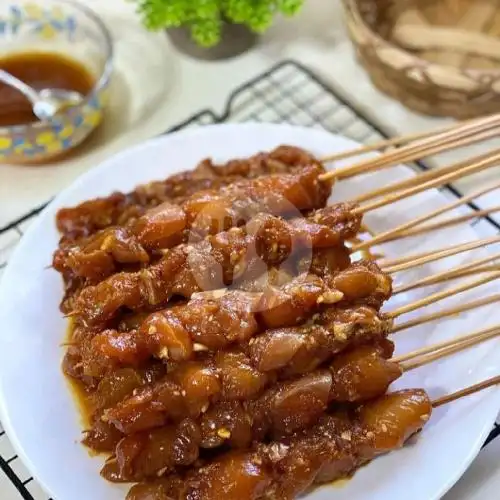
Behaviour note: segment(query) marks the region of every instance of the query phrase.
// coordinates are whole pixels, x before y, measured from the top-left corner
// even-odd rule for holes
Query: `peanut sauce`
[[[6,71],[37,90],[52,88],[76,91],[85,96],[90,92],[95,83],[95,78],[91,71],[81,63],[76,60],[58,53],[27,52],[12,54],[0,59],[0,69]],[[17,90],[6,84],[0,82],[0,127],[29,124],[38,121],[32,110],[32,105],[27,98]]]

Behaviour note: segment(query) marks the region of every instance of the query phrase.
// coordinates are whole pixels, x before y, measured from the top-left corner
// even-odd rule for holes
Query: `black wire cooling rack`
[[[362,143],[375,141],[389,136],[387,132],[346,98],[342,91],[327,84],[309,69],[294,61],[284,61],[237,88],[230,94],[224,109],[220,114],[208,108],[198,112],[166,132],[170,132],[192,127],[217,123],[254,121],[263,122],[286,123],[310,127],[322,128],[345,136]],[[3,490],[5,482],[9,482],[12,490],[17,490],[19,499],[30,500],[47,500],[48,497],[26,469],[12,447],[4,431],[0,425],[0,498],[12,499]],[[0,278],[9,256],[29,224],[47,204],[32,209],[21,217],[0,228]],[[488,236],[498,234],[500,226],[496,221],[488,217],[478,217],[472,223],[481,234]],[[452,186],[445,186],[444,190],[449,197],[460,197],[461,193]],[[486,443],[500,434],[500,426],[496,423]],[[429,168],[423,163],[418,161],[413,167],[422,170]],[[476,203],[470,202],[464,210],[478,210]]]

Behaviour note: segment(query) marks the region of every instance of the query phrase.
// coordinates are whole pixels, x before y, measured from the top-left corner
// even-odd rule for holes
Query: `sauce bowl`
[[[108,99],[108,92],[113,63],[113,46],[110,33],[102,21],[92,10],[81,4],[68,0],[31,0],[27,1],[13,0],[0,4],[0,58],[26,53],[57,54],[68,57],[85,66],[93,75],[95,82],[94,86],[77,106],[65,108],[50,121],[39,121],[23,125],[0,127],[0,163],[31,164],[39,164],[65,153],[84,141],[101,122]]]

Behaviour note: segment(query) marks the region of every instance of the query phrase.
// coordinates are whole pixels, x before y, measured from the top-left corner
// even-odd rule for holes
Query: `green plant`
[[[281,13],[287,16],[293,16],[300,8],[305,0],[131,0],[138,4],[138,11],[147,29],[155,30],[186,25],[190,27],[193,39],[201,46],[209,47],[217,44],[220,40],[221,34],[222,20],[226,19],[232,22],[245,25],[255,32],[262,33],[271,25],[274,14]]]

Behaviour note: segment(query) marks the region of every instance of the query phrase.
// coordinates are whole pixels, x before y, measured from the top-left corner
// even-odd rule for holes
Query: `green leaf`
[[[228,19],[233,21],[237,23],[243,23],[248,22],[251,18],[253,14],[253,6],[251,0],[226,0],[222,2],[223,13]]]
[[[208,20],[200,20],[193,23],[191,27],[191,34],[194,40],[200,45],[204,47],[211,47],[216,45],[219,43],[221,36],[221,23],[219,19],[212,19]]]
[[[304,0],[279,0],[278,5],[279,10],[285,15],[290,17],[296,14],[301,8],[303,6]]]
[[[164,28],[181,26],[190,20],[191,5],[189,0],[177,0],[173,1],[157,0],[136,0],[138,4],[137,11],[140,14],[145,25],[148,29],[155,30],[164,29]]]
[[[137,11],[146,27],[151,30],[157,30],[185,25],[190,27],[193,39],[202,46],[212,46],[220,42],[221,32],[221,19],[226,19],[233,22],[246,25],[255,32],[262,33],[271,25],[275,13],[279,12],[289,16],[295,14],[303,4],[303,0],[129,0],[137,5]]]
[[[210,19],[214,20],[219,19],[220,15],[220,2],[217,0],[197,0],[192,2],[192,8],[195,14],[194,19]]]
[[[268,29],[272,23],[273,19],[274,9],[273,3],[268,0],[254,0],[253,13],[249,20],[247,21],[247,25],[254,31],[258,33],[262,33]]]

